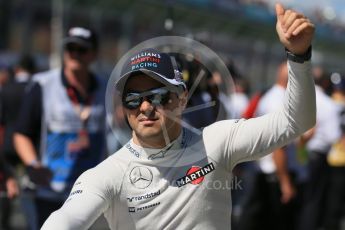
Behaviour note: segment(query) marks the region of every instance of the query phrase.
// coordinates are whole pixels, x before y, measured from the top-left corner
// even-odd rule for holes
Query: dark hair
[[[27,55],[22,55],[19,59],[19,60],[16,66],[20,68],[22,68],[26,70],[27,71],[32,74],[33,73],[36,71],[36,65],[35,61],[31,55],[29,55],[25,54]]]

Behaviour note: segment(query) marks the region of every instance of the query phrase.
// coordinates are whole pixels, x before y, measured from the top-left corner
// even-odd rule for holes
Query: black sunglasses
[[[167,104],[170,98],[170,92],[167,88],[163,87],[164,88],[158,88],[150,90],[143,92],[128,92],[124,94],[122,100],[123,106],[127,108],[128,109],[137,109],[142,103],[144,99],[144,98],[154,106],[163,105]]]
[[[66,44],[65,50],[66,50],[71,53],[74,52],[76,52],[80,54],[84,54],[88,52],[90,49],[86,47],[79,46],[74,44],[68,44],[67,46]]]

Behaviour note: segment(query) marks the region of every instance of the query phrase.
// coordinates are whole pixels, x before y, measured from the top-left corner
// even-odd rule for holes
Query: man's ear
[[[180,101],[179,99],[180,106],[182,109],[183,111],[186,107],[188,102],[188,91],[186,90],[184,90],[183,93],[182,92],[179,96]]]

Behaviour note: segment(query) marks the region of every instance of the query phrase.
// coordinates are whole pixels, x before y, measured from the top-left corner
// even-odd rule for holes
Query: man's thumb
[[[285,10],[281,4],[277,3],[275,7],[276,11],[277,20],[280,21],[284,20],[283,19],[283,15],[284,17]]]

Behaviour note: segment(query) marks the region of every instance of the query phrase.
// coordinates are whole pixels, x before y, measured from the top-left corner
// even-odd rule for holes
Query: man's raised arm
[[[288,73],[289,77],[284,104],[281,110],[256,118],[238,122],[236,128],[230,134],[223,133],[229,138],[226,144],[230,154],[228,159],[231,167],[240,162],[257,159],[271,152],[275,149],[285,145],[314,126],[316,121],[315,89],[313,80],[311,74],[311,44],[313,37],[315,28],[308,18],[292,10],[285,10],[282,5],[277,4],[276,9],[277,21],[276,28],[279,39],[286,50],[288,61]],[[224,125],[220,122],[219,127],[214,127],[218,134]],[[212,133],[214,131],[208,130]]]

